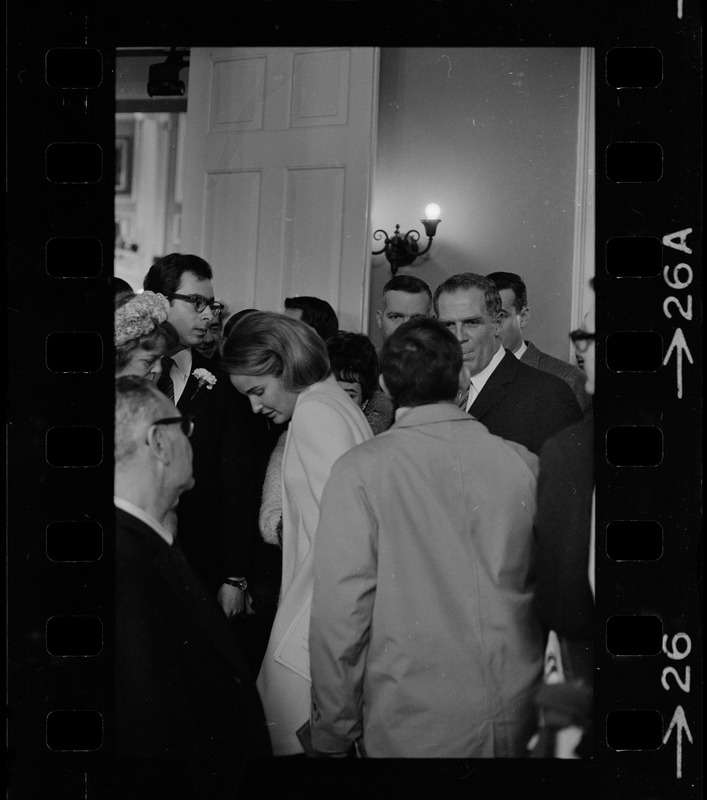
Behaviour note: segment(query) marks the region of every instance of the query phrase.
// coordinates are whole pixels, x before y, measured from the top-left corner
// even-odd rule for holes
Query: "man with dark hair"
[[[328,302],[319,298],[310,296],[296,296],[285,300],[285,314],[294,318],[299,319],[314,329],[319,335],[325,341],[339,330],[339,322],[335,311]]]
[[[460,383],[459,405],[486,425],[490,432],[523,445],[536,454],[548,437],[582,418],[582,412],[574,394],[567,384],[556,376],[529,366],[516,359],[510,351],[504,349],[500,341],[502,302],[495,284],[486,277],[472,273],[462,273],[449,278],[436,288],[433,300],[437,317],[456,337],[462,347],[463,361]]]
[[[432,295],[429,286],[423,281],[415,276],[405,275],[396,275],[384,285],[382,296],[382,307],[376,311],[376,318],[383,341],[387,339],[397,327],[411,319],[429,317],[432,311]]]
[[[213,318],[209,324],[203,339],[200,344],[195,345],[195,349],[205,357],[209,359],[214,366],[220,365],[220,346],[223,335],[223,318],[222,313]]]
[[[166,520],[182,494],[193,487],[191,436],[193,425],[149,380],[127,375],[116,380],[115,444],[116,566],[116,753],[121,760],[118,777],[126,796],[222,797],[234,789],[248,755],[269,755],[267,728],[255,685],[238,642],[214,598],[190,568]]]
[[[542,634],[533,610],[533,592],[528,580],[538,458],[520,445],[500,439],[454,404],[463,352],[452,334],[434,319],[417,319],[400,326],[383,344],[382,381],[400,407],[394,427],[348,452],[337,461],[324,490],[314,548],[314,586],[309,641],[312,681],[311,733],[313,749],[326,756],[345,755],[354,748],[373,757],[432,757],[455,758],[522,756],[534,725],[533,695],[542,674]]]
[[[486,276],[495,283],[502,301],[501,326],[500,338],[503,346],[523,362],[538,369],[558,376],[568,384],[575,394],[583,412],[587,411],[591,406],[591,399],[585,389],[586,377],[582,370],[576,366],[541,351],[532,343],[523,339],[523,329],[529,321],[530,311],[528,306],[526,285],[520,276],[513,272],[492,272]]]
[[[215,592],[224,611],[230,618],[246,611],[247,581],[257,529],[258,470],[255,465],[257,440],[265,424],[251,416],[249,402],[233,389],[227,376],[210,360],[201,355],[195,347],[203,341],[208,327],[218,316],[223,306],[214,300],[211,266],[198,256],[174,253],[157,260],[145,276],[144,289],[163,293],[170,301],[168,320],[180,336],[178,349],[163,359],[163,371],[157,387],[173,400],[182,414],[192,416],[196,423],[193,445],[196,486],[180,503],[177,510],[179,540],[192,566],[206,585]]]

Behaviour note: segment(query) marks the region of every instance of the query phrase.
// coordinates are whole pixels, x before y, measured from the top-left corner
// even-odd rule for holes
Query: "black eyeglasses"
[[[160,419],[153,422],[152,425],[159,425],[180,424],[182,432],[188,437],[192,435],[194,428],[194,423],[193,419],[190,415],[177,417]]]
[[[575,347],[576,351],[581,354],[586,352],[589,347],[590,343],[595,342],[596,338],[596,335],[581,329],[573,330],[568,334],[570,339]]]
[[[193,295],[172,294],[168,297],[171,299],[179,299],[192,304],[196,312],[200,313],[208,306],[214,315],[218,315],[224,308],[223,304],[212,299],[208,299],[200,295],[195,294]]]

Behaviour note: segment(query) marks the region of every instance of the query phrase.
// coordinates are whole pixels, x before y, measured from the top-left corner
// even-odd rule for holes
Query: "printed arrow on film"
[[[681,328],[678,328],[675,333],[666,353],[663,363],[664,366],[667,365],[674,349],[676,353],[677,379],[677,395],[680,400],[683,395],[682,364],[682,356],[684,351],[687,358],[691,364],[694,364],[693,358],[686,343],[684,335]]]
[[[677,746],[676,753],[677,769],[676,774],[678,779],[682,777],[682,735],[683,729],[690,743],[693,743],[692,735],[686,720],[685,713],[681,705],[678,705],[664,737],[663,744],[666,745],[673,729],[676,729]]]

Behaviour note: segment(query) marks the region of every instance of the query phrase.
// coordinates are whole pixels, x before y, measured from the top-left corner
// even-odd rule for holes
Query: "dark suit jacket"
[[[587,393],[585,388],[587,377],[585,373],[576,366],[541,351],[531,342],[525,342],[527,347],[520,360],[528,365],[557,376],[564,380],[574,392],[583,413],[587,412],[591,407],[591,396]]]
[[[591,416],[551,437],[543,446],[540,455],[540,470],[537,493],[537,509],[534,527],[536,539],[536,569],[537,577],[536,604],[544,626],[577,643],[586,642],[585,652],[589,653],[593,634],[594,605],[588,578],[592,498],[594,486],[594,430]],[[578,672],[587,672],[581,657]],[[573,651],[582,655],[580,648]]]
[[[117,754],[121,757],[180,759],[183,767],[196,776],[214,767],[221,775],[244,757],[269,753],[266,728],[259,697],[238,641],[214,597],[198,580],[176,544],[170,546],[150,527],[126,512],[116,508],[116,686]]]
[[[227,577],[248,577],[252,567],[253,551],[258,531],[257,524],[262,478],[258,454],[259,440],[266,432],[265,420],[252,414],[248,400],[237,392],[230,382],[227,374],[220,371],[213,362],[192,349],[192,369],[205,368],[217,378],[217,383],[210,390],[205,386],[198,390],[198,380],[191,375],[176,405],[182,414],[193,414],[195,426],[191,441],[193,450],[195,487],[181,496],[178,508],[178,541],[197,574],[215,592]]]
[[[522,444],[537,455],[544,441],[555,433],[573,423],[582,419],[582,413],[573,392],[565,382],[556,376],[528,366],[517,359],[509,350],[505,355],[469,409],[469,413],[481,421],[492,434]]]

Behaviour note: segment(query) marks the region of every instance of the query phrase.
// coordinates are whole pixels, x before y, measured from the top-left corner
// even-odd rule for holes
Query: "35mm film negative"
[[[8,286],[9,410],[7,430],[8,674],[10,797],[109,797],[115,780],[113,705],[114,619],[112,468],[113,403],[112,260],[114,233],[115,47],[166,45],[335,45],[487,47],[584,47],[593,49],[596,91],[596,206],[597,390],[595,394],[597,631],[595,647],[595,756],[587,761],[439,762],[254,765],[235,795],[247,797],[306,779],[315,794],[342,784],[376,796],[386,787],[403,786],[414,794],[516,796],[660,799],[702,797],[701,440],[701,4],[684,0],[575,5],[503,3],[474,10],[443,0],[376,7],[357,0],[294,4],[252,1],[233,4],[198,4],[171,9],[127,3],[96,9],[76,3],[8,9]]]

